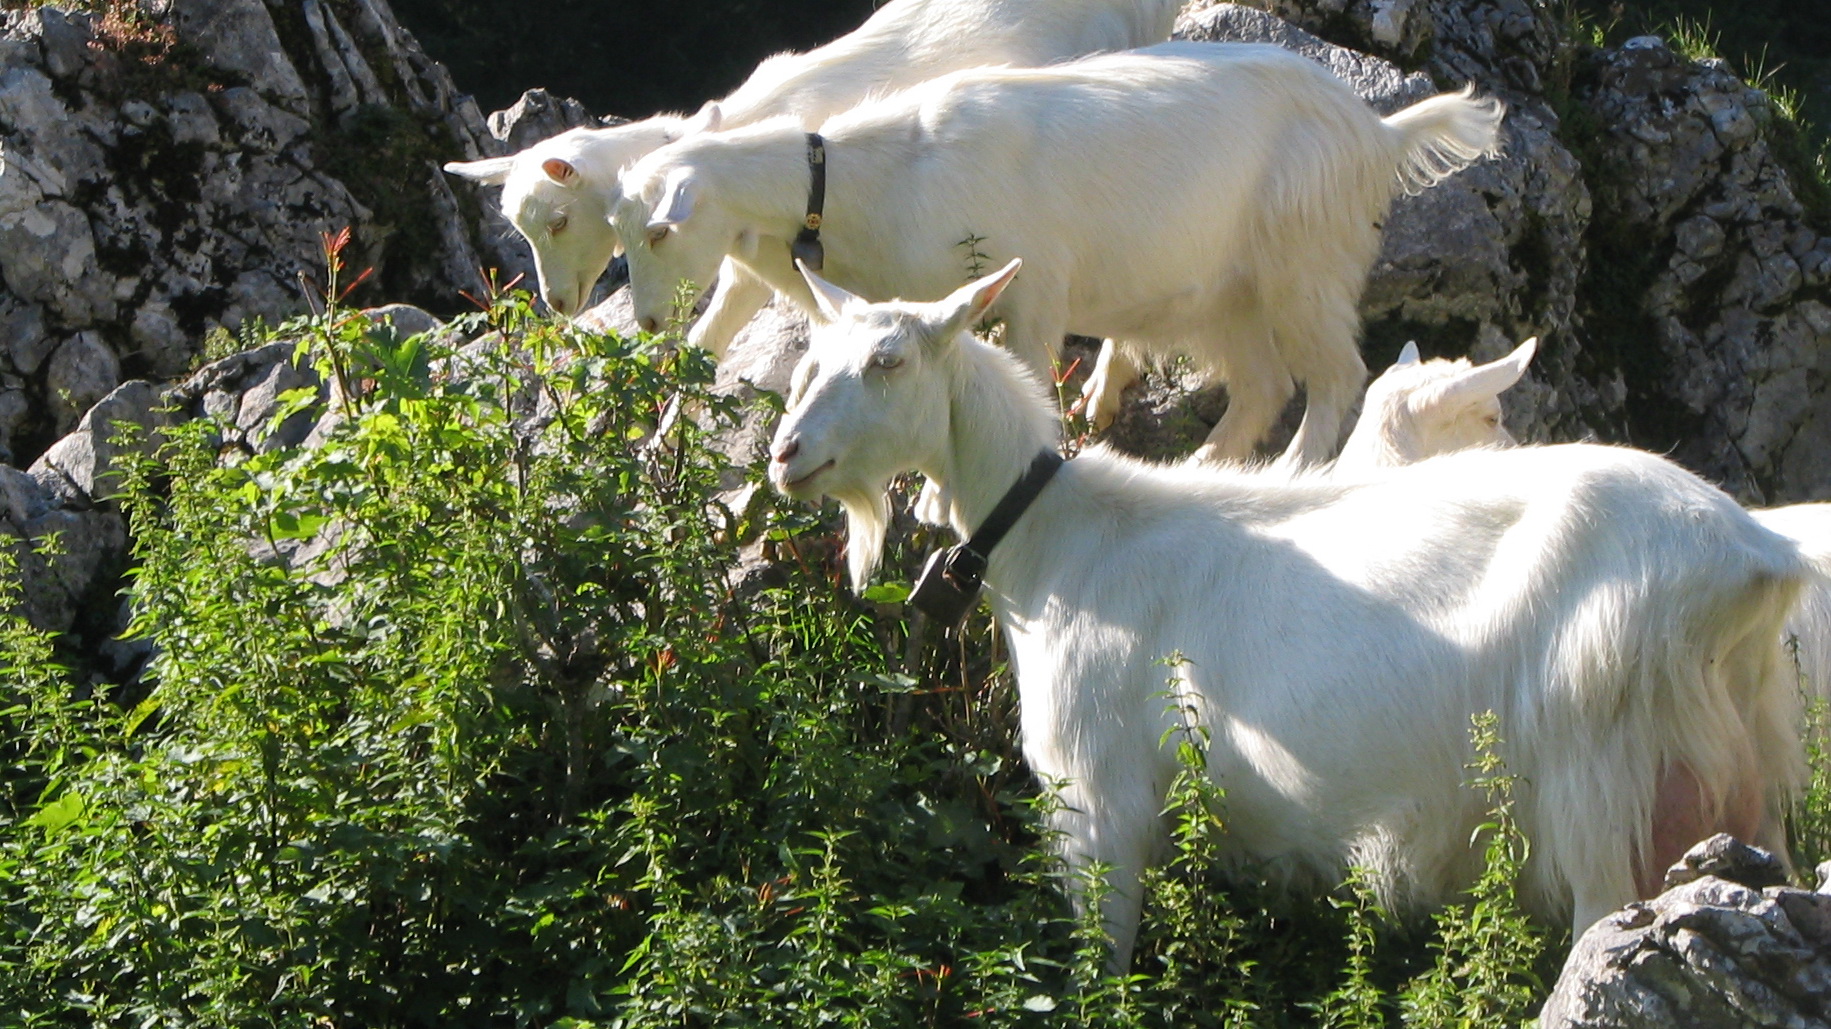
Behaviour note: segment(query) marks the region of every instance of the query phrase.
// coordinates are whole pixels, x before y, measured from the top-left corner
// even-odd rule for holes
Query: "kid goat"
[[[764,60],[737,90],[691,117],[661,115],[611,128],[570,130],[511,156],[445,164],[445,171],[488,184],[503,184],[502,210],[533,247],[542,297],[559,314],[576,314],[618,248],[620,240],[605,218],[618,193],[617,174],[649,151],[694,132],[738,127],[785,114],[810,127],[873,96],[893,92],[956,69],[992,64],[1040,65],[1092,52],[1135,48],[1167,40],[1181,2],[1172,0],[890,0],[854,31],[807,53],[783,53]],[[728,265],[721,273],[722,288],[711,311],[694,330],[694,341],[721,355],[731,339],[768,299],[769,289]]]
[[[1060,466],[990,554],[983,580],[996,618],[1010,640],[1026,758],[1063,801],[1053,819],[1070,865],[1109,864],[1112,887],[1103,914],[1124,965],[1140,915],[1139,876],[1166,835],[1159,813],[1177,763],[1162,741],[1169,729],[1204,729],[1209,774],[1225,788],[1231,857],[1301,866],[1328,880],[1351,863],[1373,869],[1387,903],[1408,906],[1446,901],[1478,871],[1471,835],[1483,819],[1484,798],[1464,787],[1471,713],[1500,714],[1508,770],[1520,776],[1519,819],[1535,844],[1522,891],[1537,908],[1583,925],[1656,888],[1669,860],[1717,827],[1775,844],[1783,831],[1773,813],[1801,770],[1793,694],[1774,646],[1802,570],[1796,552],[1709,485],[1660,457],[1624,448],[1570,445],[1467,452],[1348,481],[1276,470],[1150,465],[1096,446]],[[837,497],[848,515],[850,580],[862,587],[878,559],[888,518],[884,489],[894,475],[913,467],[941,485],[954,531],[970,537],[1029,468],[1047,467],[1059,433],[1047,390],[1008,353],[969,335],[1014,277],[1017,261],[935,303],[868,303],[808,274],[826,325],[816,327],[772,447],[771,481],[797,498]]]
[[[1422,360],[1415,342],[1408,342],[1393,365],[1366,386],[1361,412],[1332,468],[1338,472],[1400,466],[1431,456],[1482,446],[1511,446],[1515,441],[1505,429],[1499,395],[1519,381],[1536,351],[1536,336],[1496,361],[1474,366],[1467,358]]]
[[[987,315],[1004,319],[1007,344],[1040,376],[1069,332],[1124,341],[1088,383],[1096,416],[1112,411],[1133,369],[1123,353],[1186,354],[1229,385],[1230,405],[1204,447],[1208,458],[1245,458],[1302,381],[1309,407],[1287,454],[1308,465],[1333,454],[1341,421],[1366,376],[1356,345],[1357,299],[1379,243],[1378,224],[1398,188],[1426,186],[1494,148],[1502,107],[1464,93],[1433,96],[1384,120],[1317,62],[1270,45],[1177,43],[1039,68],[981,68],[952,74],[829,119],[814,139],[793,118],[684,139],[653,152],[625,173],[613,217],[627,248],[635,315],[650,330],[670,318],[683,279],[703,290],[726,255],[813,315],[814,301],[791,264],[791,243],[807,223],[811,190],[823,183],[825,275],[864,296],[942,295],[979,263],[1024,254],[1029,270]]]

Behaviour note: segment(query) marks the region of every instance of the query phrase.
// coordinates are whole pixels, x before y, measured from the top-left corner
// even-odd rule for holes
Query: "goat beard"
[[[844,490],[831,493],[844,508],[847,525],[847,562],[850,581],[855,593],[862,593],[880,562],[885,543],[890,514],[886,485],[876,490]]]

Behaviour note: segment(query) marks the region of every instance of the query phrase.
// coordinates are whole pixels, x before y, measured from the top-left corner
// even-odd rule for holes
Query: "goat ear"
[[[1533,337],[1523,343],[1507,356],[1492,362],[1477,366],[1460,376],[1455,385],[1455,393],[1472,396],[1497,396],[1517,383],[1524,374],[1536,350],[1537,338]]]
[[[574,165],[563,159],[555,157],[544,160],[541,165],[542,170],[549,179],[558,184],[570,186],[576,182],[579,174]]]
[[[716,101],[707,101],[697,113],[687,121],[683,129],[683,135],[690,135],[703,132],[718,132],[722,125],[722,106]]]
[[[449,162],[443,165],[443,171],[485,185],[498,185],[506,181],[514,164],[514,156],[490,158],[468,162]]]
[[[845,308],[850,305],[864,302],[861,298],[826,280],[811,270],[801,260],[796,259],[795,264],[812,292],[818,309],[823,318],[830,323],[839,320]]]
[[[937,305],[943,316],[941,338],[951,340],[955,334],[979,321],[1013,280],[1022,265],[1022,258],[1015,258],[1001,269],[960,287]]]
[[[648,227],[673,226],[682,223],[690,216],[694,208],[698,190],[697,180],[693,176],[691,169],[679,167],[670,173],[665,185],[661,203],[652,213],[648,223]]]
[[[1421,357],[1419,349],[1415,341],[1408,341],[1403,347],[1393,365],[1395,367],[1420,363]]]

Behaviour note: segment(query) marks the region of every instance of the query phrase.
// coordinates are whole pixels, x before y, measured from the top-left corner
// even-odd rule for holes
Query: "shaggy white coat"
[[[1187,705],[1211,738],[1206,767],[1225,792],[1230,855],[1304,868],[1333,883],[1350,863],[1372,869],[1384,902],[1400,910],[1449,900],[1477,874],[1484,798],[1467,787],[1470,716],[1488,709],[1500,714],[1507,770],[1520,777],[1516,813],[1533,846],[1522,892],[1538,910],[1583,926],[1636,897],[1657,816],[1766,819],[1764,844],[1784,843],[1775,811],[1801,774],[1796,697],[1774,645],[1804,568],[1792,545],[1756,523],[1726,495],[1663,458],[1627,448],[1572,445],[1467,452],[1353,478],[1184,464],[1158,467],[1096,446],[1066,463],[991,556],[984,590],[1012,648],[1025,757],[1064,802],[1052,817],[1069,863],[1107,862],[1113,869],[1105,916],[1122,966],[1139,920],[1139,875],[1166,838],[1159,812],[1177,763],[1162,740]],[[771,480],[794,497],[836,496],[848,513],[851,581],[864,585],[883,546],[886,483],[912,467],[943,486],[954,531],[967,536],[1059,429],[1047,392],[1009,353],[967,335],[1017,262],[935,304],[870,304],[821,284],[827,326],[816,328],[773,445]],[[1695,777],[1697,811],[1672,811],[1661,793],[1678,767]]]
[[[1358,298],[1379,244],[1378,224],[1397,190],[1429,184],[1495,148],[1501,105],[1462,93],[1439,95],[1383,119],[1320,64],[1275,46],[1176,42],[1042,68],[985,68],[951,74],[824,122],[828,165],[823,275],[869,299],[942,295],[968,277],[975,262],[993,266],[1022,254],[1025,273],[989,314],[1005,321],[1006,343],[1040,376],[1069,332],[1121,341],[1121,350],[1159,356],[1184,353],[1229,387],[1230,406],[1203,448],[1205,458],[1246,458],[1301,382],[1309,408],[1288,453],[1305,465],[1333,456],[1341,422],[1366,377],[1357,346]],[[690,137],[650,154],[625,174],[613,218],[628,247],[634,314],[647,327],[668,321],[682,280],[704,288],[726,255],[811,314],[815,305],[791,263],[789,244],[802,223],[810,179],[801,122],[779,118],[744,129]],[[1097,413],[1113,409],[1134,365],[1108,354],[1089,387]]]
[[[740,127],[771,117],[790,116],[810,128],[870,97],[899,90],[950,71],[990,64],[1041,65],[1089,53],[1145,46],[1168,39],[1181,2],[1177,0],[892,0],[875,11],[858,29],[806,53],[784,53],[765,59],[735,91],[689,118],[665,115],[606,129],[575,129],[510,156],[444,165],[446,171],[479,181],[503,184],[502,210],[533,247],[542,297],[560,314],[576,314],[620,244],[605,215],[618,193],[617,173],[662,144],[697,131]],[[695,330],[693,340],[721,355],[735,334],[771,296],[768,289],[738,270],[726,267],[720,297]]]
[[[1478,447],[1511,446],[1515,441],[1502,424],[1499,395],[1518,381],[1532,357],[1537,340],[1529,340],[1507,356],[1484,365],[1472,365],[1465,359],[1420,361],[1415,344],[1407,344],[1398,361],[1368,385],[1361,413],[1333,467],[1336,474],[1351,475],[1367,469],[1408,464],[1428,457]],[[1787,622],[1783,638],[1806,697],[1831,705],[1831,503],[1807,503],[1749,512],[1759,523],[1795,542],[1813,569]]]

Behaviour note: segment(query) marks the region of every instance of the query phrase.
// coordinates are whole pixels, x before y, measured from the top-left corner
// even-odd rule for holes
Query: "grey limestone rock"
[[[509,152],[518,152],[536,143],[573,128],[597,126],[608,123],[591,115],[581,102],[570,98],[557,96],[543,89],[526,90],[508,109],[491,113],[487,120],[490,133],[504,143]]]
[[[1540,1029],[1742,1029],[1752,1026],[1821,1029],[1831,1025],[1831,894],[1787,887],[1774,881],[1780,864],[1773,856],[1723,835],[1700,843],[1669,873],[1667,890],[1654,900],[1635,904],[1599,922],[1580,938],[1539,1018]]]
[[[1811,227],[1763,127],[1776,116],[1766,95],[1740,81],[1718,61],[1690,62],[1652,36],[1595,56],[1588,85],[1579,95],[1601,127],[1588,168],[1599,209],[1608,212],[1588,256],[1603,283],[1628,293],[1605,312],[1619,334],[1599,353],[1629,376],[1625,419],[1631,440],[1665,450],[1748,501],[1767,503],[1831,497],[1831,465],[1824,456],[1831,441],[1831,309],[1826,306],[1831,240]]]
[[[495,239],[437,170],[445,158],[502,153],[473,102],[458,93],[444,69],[426,57],[381,0],[266,2],[262,0],[147,0],[136,23],[46,8],[0,14],[0,397],[0,443],[22,462],[41,454],[91,404],[126,377],[179,377],[192,367],[205,335],[258,316],[273,324],[307,310],[309,295],[324,288],[324,235],[351,228],[343,282],[373,266],[372,291],[447,313],[466,305],[457,291],[480,286],[478,268],[494,264]]]

